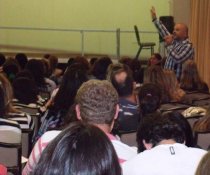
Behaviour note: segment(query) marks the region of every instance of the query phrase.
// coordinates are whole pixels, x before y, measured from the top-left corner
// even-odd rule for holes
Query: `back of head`
[[[76,94],[79,88],[82,84],[88,80],[86,70],[81,66],[82,65],[77,63],[70,66],[69,66],[64,74],[61,84],[57,93],[54,99],[54,101],[53,108],[56,109],[60,110],[61,109],[67,110],[74,102]]]
[[[155,83],[160,84],[164,82],[165,76],[163,70],[160,66],[154,65],[149,67],[148,67],[145,73],[144,82],[147,83]]]
[[[171,139],[178,143],[184,143],[185,139],[185,136],[184,131],[183,131],[181,126],[177,123],[172,120],[171,121],[170,115],[169,113],[165,114],[156,114],[158,113],[145,117],[144,117],[140,123],[137,133],[138,152],[141,152],[145,150],[144,143],[143,145],[143,140],[147,143],[153,144],[152,145],[152,147],[154,147],[158,145],[161,141]]]
[[[178,112],[170,112],[167,114],[171,121],[172,121],[178,124],[182,129],[185,134],[185,145],[189,147],[191,147],[195,146],[194,142],[193,133],[190,125],[186,118],[180,113]]]
[[[89,69],[89,63],[87,59],[85,57],[81,56],[77,56],[74,60],[73,63],[78,63],[82,65],[84,69],[86,69],[87,72]]]
[[[118,95],[112,84],[105,80],[102,81],[98,80],[90,80],[86,82],[80,87],[80,88],[77,93],[76,99],[76,103],[77,103],[80,109],[80,115],[83,121],[96,124],[107,124],[111,125],[114,119],[116,112],[116,106],[118,102]]]
[[[41,86],[45,85],[44,74],[44,65],[42,61],[40,60],[35,59],[31,59],[31,61],[30,59],[26,65],[26,70],[30,71],[33,76],[37,86]]]
[[[20,78],[15,78],[12,85],[13,85],[14,92],[14,96],[20,103],[27,104],[32,103],[36,103],[38,99],[38,90],[33,79],[30,79],[26,77],[18,77]]]
[[[72,174],[98,175],[121,175],[121,169],[119,164],[118,159],[112,144],[105,134],[98,128],[94,126],[78,122],[79,123],[72,123],[51,142],[45,149],[35,170],[34,175],[67,175]]]
[[[8,78],[11,82],[13,81],[16,75],[19,71],[20,70],[18,62],[14,59],[12,58],[8,58],[3,65],[3,70],[6,74]]]
[[[198,88],[200,83],[201,85],[201,81],[202,82],[200,77],[198,71],[196,63],[192,60],[187,60],[184,64],[183,66],[181,78],[180,83],[181,88],[188,90],[190,90],[196,87],[197,86]]]
[[[49,63],[50,74],[50,76],[57,67],[58,62],[58,58],[56,56],[50,55],[48,59]]]
[[[28,60],[27,56],[23,53],[19,53],[17,54],[16,54],[15,58],[19,64],[22,70],[24,69],[26,64],[27,64]]]
[[[139,102],[141,111],[143,115],[143,116],[147,114],[155,112],[160,106],[161,102],[161,91],[158,85],[151,83],[146,83],[141,87],[139,92],[138,95]]]
[[[110,64],[112,64],[112,60],[108,57],[102,57],[98,59],[94,64],[92,69],[92,73],[97,79],[101,80],[105,80],[106,78],[107,69]]]
[[[5,63],[6,59],[4,54],[0,53],[0,66],[1,66]]]
[[[144,83],[152,83],[156,84],[160,87],[162,96],[162,102],[166,102],[170,101],[170,96],[168,86],[166,79],[166,76],[163,70],[160,66],[154,65],[149,67],[148,67],[147,71],[145,73],[144,79]]]
[[[132,58],[128,57],[122,57],[121,59],[120,57],[119,63],[129,66],[131,69]]]
[[[134,80],[131,71],[127,65],[123,65],[118,64],[114,65],[113,66],[112,71],[110,73],[110,80],[113,85],[117,91],[120,97],[125,97],[131,95],[132,95],[134,88]]]
[[[208,154],[207,152],[201,160],[197,168],[195,175],[209,175],[210,169],[210,152],[208,152]]]

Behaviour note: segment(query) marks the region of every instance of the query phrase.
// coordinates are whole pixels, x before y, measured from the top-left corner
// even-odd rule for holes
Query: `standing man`
[[[158,20],[156,16],[156,12],[154,7],[152,7],[151,12],[152,20],[159,32],[162,37],[163,39],[164,37],[165,46],[167,50],[168,54],[165,65],[164,66],[165,69],[169,69],[174,71],[178,80],[180,80],[182,71],[182,66],[184,62],[188,59],[193,59],[194,54],[194,50],[192,46],[192,43],[189,42],[188,35],[188,28],[185,24],[181,23],[177,23],[174,27],[173,34],[170,34],[169,32],[163,24]]]

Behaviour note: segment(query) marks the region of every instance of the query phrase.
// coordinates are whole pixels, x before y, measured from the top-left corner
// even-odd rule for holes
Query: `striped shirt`
[[[8,113],[7,118],[8,119],[15,121],[17,121],[19,124],[21,129],[32,129],[33,131],[34,127],[34,122],[31,116],[27,114],[23,113]]]
[[[22,175],[27,175],[31,174],[34,170],[40,158],[43,151],[46,147],[61,131],[48,131],[43,134],[36,143],[31,153],[27,163],[23,170]],[[114,147],[119,159],[119,162],[122,163],[136,156],[137,154],[137,149],[136,149],[125,144],[124,144],[118,140],[117,139],[117,138],[110,134],[108,134],[106,133],[108,137],[111,141]]]
[[[165,69],[173,70],[175,73],[179,81],[181,76],[182,70],[182,64],[188,59],[193,59],[194,55],[194,50],[192,46],[192,43],[189,42],[189,39],[186,39],[181,41],[175,40],[173,40],[173,41],[170,45],[166,46],[166,47],[168,54],[165,65],[164,66]],[[160,34],[163,38],[168,35],[171,35],[164,25],[157,19],[153,21]]]
[[[124,98],[120,98],[119,101],[119,111],[117,121],[119,125],[119,127],[118,129],[122,131],[136,131],[138,126],[138,122],[140,118],[139,105],[128,100]]]

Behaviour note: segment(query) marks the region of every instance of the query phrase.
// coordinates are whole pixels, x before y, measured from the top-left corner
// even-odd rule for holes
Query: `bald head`
[[[177,23],[174,28],[173,35],[174,35],[174,39],[180,40],[184,40],[184,39],[188,38],[188,28],[185,24],[181,23]]]

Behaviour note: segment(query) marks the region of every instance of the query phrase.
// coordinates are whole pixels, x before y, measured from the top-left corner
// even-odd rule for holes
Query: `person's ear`
[[[148,150],[152,149],[152,144],[150,143],[146,143],[145,139],[144,141],[143,139],[144,148],[145,146],[146,150]]]
[[[82,120],[80,113],[80,108],[78,104],[75,106],[76,114],[76,116],[78,120]]]
[[[116,108],[116,110],[114,118],[116,120],[118,117],[119,109],[119,105],[117,103]]]

